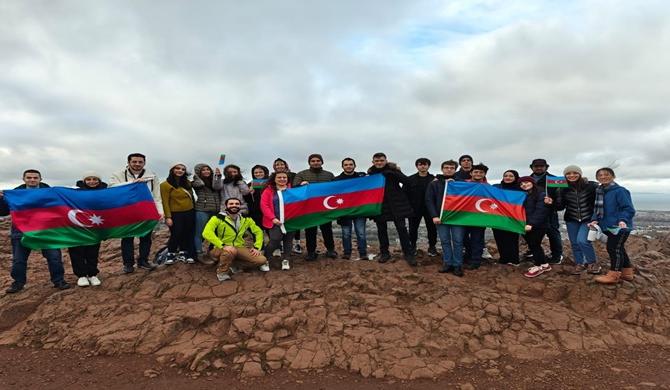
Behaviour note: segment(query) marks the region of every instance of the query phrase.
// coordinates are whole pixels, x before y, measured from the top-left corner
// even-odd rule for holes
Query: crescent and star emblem
[[[335,198],[335,196],[329,196],[323,199],[323,206],[327,209],[331,210],[336,209],[344,203],[344,200],[341,198],[339,198],[335,201],[336,205],[337,206],[331,206],[329,203],[329,202],[331,198]]]
[[[488,213],[490,210],[494,210],[498,208],[498,206],[492,199],[486,198],[482,198],[484,199],[479,199],[475,204],[475,208],[480,212],[484,213]],[[488,201],[492,203],[488,206],[488,210],[483,208],[483,203],[485,202]]]
[[[83,211],[78,209],[75,209],[68,211],[67,216],[69,221],[76,226],[87,228],[98,226],[103,224],[104,221],[102,217],[94,214],[92,215],[88,215]],[[77,218],[79,214],[83,215],[90,223],[85,223],[81,221],[81,220]]]

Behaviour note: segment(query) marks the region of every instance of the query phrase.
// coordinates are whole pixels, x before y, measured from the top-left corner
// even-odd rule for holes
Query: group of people
[[[239,166],[229,164],[221,169],[202,163],[196,164],[191,178],[185,163],[176,163],[171,166],[166,180],[161,182],[156,174],[146,168],[146,157],[138,152],[127,156],[127,167],[112,175],[108,184],[96,172],[88,172],[75,184],[78,189],[89,191],[136,182],[145,182],[151,192],[158,212],[170,231],[164,263],[170,265],[176,262],[212,264],[217,263],[217,279],[224,282],[241,266],[257,267],[262,271],[270,271],[270,261],[277,255],[281,260],[278,266],[283,270],[290,270],[292,254],[302,254],[300,232],[285,231],[282,223],[279,193],[293,187],[378,174],[385,175],[385,186],[381,214],[369,217],[376,223],[380,254],[375,256],[367,252],[366,217],[341,217],[336,222],[341,226],[343,255],[336,253],[332,222],[305,229],[306,261],[317,261],[317,234],[320,229],[328,258],[367,259],[385,263],[391,259],[387,222],[394,223],[406,263],[416,267],[418,232],[422,219],[427,231],[429,257],[439,256],[436,242],[439,236],[442,252],[443,265],[439,272],[463,277],[465,268],[472,270],[479,268],[484,257],[491,258],[485,246],[485,227],[463,226],[442,223],[441,216],[445,187],[451,181],[464,181],[488,185],[486,164],[475,164],[470,154],[440,163],[441,174],[430,174],[431,161],[424,157],[415,161],[416,172],[408,177],[382,153],[374,153],[371,167],[364,172],[358,171],[353,157],[341,160],[342,172],[337,176],[323,169],[323,158],[319,153],[308,156],[309,169],[293,173],[284,159],[276,158],[271,169],[257,164],[251,170],[252,180],[246,183]],[[609,273],[595,277],[598,283],[615,284],[622,280],[633,280],[634,271],[624,246],[633,226],[634,209],[629,191],[616,183],[614,171],[607,167],[596,171],[597,183],[587,180],[578,166],[570,165],[563,170],[568,186],[564,188],[546,188],[549,164],[543,159],[534,159],[530,165],[531,173],[523,177],[515,170],[505,171],[500,182],[492,185],[504,190],[526,192],[524,207],[526,216],[525,235],[492,228],[499,255],[498,263],[518,266],[523,258],[519,251],[520,235],[525,239],[529,251],[523,256],[535,263],[523,275],[529,278],[537,277],[563,261],[561,234],[559,230],[558,211],[563,210],[574,261],[573,273],[602,273],[588,232],[597,229],[607,236],[607,249],[611,262]],[[68,248],[77,284],[82,287],[101,285],[97,268],[100,244]],[[152,237],[151,233],[139,238],[139,254],[135,257],[135,237],[120,239],[124,273],[132,273],[137,268],[151,270],[158,266],[149,259]],[[21,291],[26,283],[27,260],[31,251],[21,244],[22,233],[12,224],[12,285],[6,290],[9,294]],[[60,249],[46,249],[41,251],[47,261],[52,283],[58,288],[67,289]],[[16,189],[48,188],[38,170],[30,169],[23,173],[23,184]],[[0,216],[9,214],[9,208],[0,190]],[[547,257],[541,243],[548,236],[551,254]],[[352,235],[355,231],[358,254],[353,254]]]

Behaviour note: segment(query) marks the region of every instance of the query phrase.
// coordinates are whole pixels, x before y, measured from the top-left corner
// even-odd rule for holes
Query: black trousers
[[[99,272],[97,267],[100,247],[100,243],[95,245],[72,247],[68,249],[70,257],[73,273],[78,277],[87,277],[96,276]]]
[[[621,271],[622,268],[628,268],[632,267],[631,263],[624,245],[630,234],[630,229],[621,229],[617,235],[613,234],[607,231],[605,233],[607,236],[607,251],[609,255],[611,263],[611,271]]]
[[[417,217],[409,217],[409,235],[411,244],[415,250],[418,239],[418,231],[422,217],[424,221],[427,231],[428,240],[430,248],[435,248],[437,241],[437,233],[436,228],[432,220],[432,218],[427,212],[422,215]]]
[[[402,250],[405,255],[410,255],[413,251],[408,231],[405,222],[405,218],[395,218],[393,222],[397,231],[399,239],[401,244]],[[377,228],[380,247],[380,252],[383,254],[389,254],[389,250],[390,242],[389,244],[387,221],[375,220]]]
[[[290,258],[291,252],[291,246],[294,235],[294,232],[288,232],[284,234],[279,226],[276,225],[267,231],[269,237],[269,241],[264,250],[265,257],[270,261],[273,257],[273,252],[277,249],[284,247],[289,249],[287,251],[285,248],[283,256],[285,260]]]
[[[519,264],[519,235],[520,234],[498,229],[492,229],[499,253],[499,262],[504,264],[508,263],[512,263]]]
[[[529,249],[533,256],[534,265],[538,266],[547,262],[544,251],[542,247],[542,240],[546,232],[546,228],[534,228],[530,231],[526,232],[525,236]]]
[[[126,237],[121,240],[122,256],[123,261],[124,265],[128,265],[133,266],[135,262],[134,257],[134,237]],[[152,231],[146,235],[139,238],[139,256],[138,263],[144,262],[148,261],[148,257],[150,252],[152,241]]]
[[[305,229],[305,237],[307,250],[308,254],[313,254],[316,252],[317,240],[317,228],[320,228],[326,249],[329,251],[334,251],[335,247],[332,228],[332,222],[327,223],[319,226]]]
[[[197,255],[196,252],[193,238],[195,233],[195,210],[188,210],[190,211],[177,212],[173,212],[171,217],[174,224],[170,228],[171,235],[168,241],[168,251],[175,254],[178,250],[187,252],[188,257],[195,259]]]

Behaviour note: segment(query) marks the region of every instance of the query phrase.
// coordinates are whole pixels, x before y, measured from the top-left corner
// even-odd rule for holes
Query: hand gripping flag
[[[494,228],[524,234],[526,221],[525,211],[523,205],[526,196],[524,192],[518,191],[502,190],[486,184],[467,182],[457,182],[451,181],[446,184],[441,219],[446,224]]]
[[[364,217],[380,215],[384,194],[385,179],[383,175],[377,174],[358,178],[345,180],[311,184],[278,192],[280,203],[280,218],[286,231],[294,231],[316,226],[323,224],[341,217]]]
[[[9,206],[13,225],[23,233],[22,244],[31,249],[53,249],[96,244],[105,239],[143,236],[151,232],[160,218],[150,191],[145,183],[134,183],[101,190],[91,191],[79,190],[61,187],[11,190],[4,191],[4,196]]]

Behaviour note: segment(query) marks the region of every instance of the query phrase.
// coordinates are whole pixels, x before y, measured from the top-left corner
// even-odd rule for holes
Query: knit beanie
[[[311,159],[316,158],[318,158],[323,164],[323,158],[321,154],[315,153],[310,155],[309,155],[308,159],[308,163]]]
[[[530,182],[534,184],[536,183],[534,179],[530,176],[524,176],[519,178],[519,183],[528,182]]]
[[[85,178],[93,177],[98,178],[96,179],[101,180],[100,174],[99,176],[95,171],[86,171],[83,176],[82,179],[83,180],[87,179]]]
[[[170,171],[175,167],[178,165],[181,165],[185,167],[185,168],[187,167],[185,163],[181,162],[176,162],[172,164],[170,168]]]
[[[563,174],[565,175],[570,172],[575,172],[582,176],[582,170],[579,166],[575,165],[569,165],[563,170]]]

